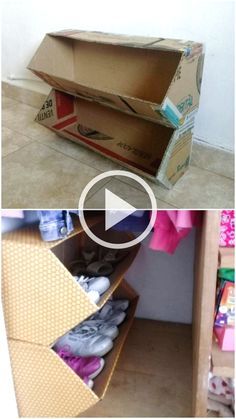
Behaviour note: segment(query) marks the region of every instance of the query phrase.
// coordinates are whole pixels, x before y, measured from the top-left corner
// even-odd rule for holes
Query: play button
[[[110,171],[101,174],[92,179],[86,186],[82,192],[80,197],[78,206],[81,225],[88,236],[95,242],[104,247],[112,249],[122,249],[132,247],[144,239],[151,231],[154,225],[156,218],[156,199],[150,186],[140,177],[130,172],[121,170],[116,170]],[[130,179],[138,184],[137,191],[137,196],[145,193],[150,203],[148,209],[149,207],[150,218],[148,223],[143,232],[138,236],[125,243],[114,243],[104,240],[100,237],[96,236],[87,225],[84,214],[84,211],[88,209],[85,203],[89,193],[95,185],[97,189],[102,190],[102,187],[98,188],[98,183],[102,181],[104,183],[110,184],[112,177],[115,181],[123,177],[125,177]],[[132,216],[144,209],[130,203],[131,195],[129,202],[110,190],[111,188],[105,188],[103,193],[103,207],[99,206],[99,207],[93,204],[92,210],[97,208],[105,210],[105,224],[104,231],[106,232],[124,220],[128,217]],[[129,188],[127,180],[121,186]],[[144,191],[140,191],[140,184],[143,190]],[[109,183],[108,182],[107,178],[110,178]],[[92,196],[97,195],[94,192]]]
[[[105,230],[107,230],[111,228],[115,225],[117,224],[136,211],[136,208],[131,205],[126,201],[119,197],[108,189],[105,189],[105,207],[106,211],[105,216]]]

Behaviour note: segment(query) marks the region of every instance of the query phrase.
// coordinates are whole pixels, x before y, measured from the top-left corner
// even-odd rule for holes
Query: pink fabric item
[[[19,218],[24,218],[24,215],[23,210],[2,210],[1,213],[2,217]]]
[[[234,247],[235,245],[235,217],[234,210],[222,210],[221,213],[220,237],[220,246],[223,247]]]
[[[200,220],[201,215],[201,211],[181,210],[174,210],[170,211],[157,211],[155,224],[154,227],[154,232],[149,247],[154,250],[163,251],[172,254],[174,253],[179,243],[184,237],[188,235],[192,228],[194,226],[198,225]]]
[[[225,327],[215,326],[214,329],[214,333],[217,339],[219,347],[220,347],[222,351],[234,351],[235,349],[235,331],[234,327]]]

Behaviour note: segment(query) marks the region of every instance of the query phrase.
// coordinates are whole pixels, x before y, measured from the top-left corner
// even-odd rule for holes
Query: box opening
[[[65,129],[62,133],[65,132],[73,141],[83,143],[88,146],[106,154],[111,157],[120,159],[131,166],[137,168],[145,173],[155,176],[163,158],[164,154],[174,132],[173,128],[167,127],[148,120],[142,119],[135,116],[120,112],[102,105],[98,103],[89,101],[84,99],[76,98],[75,101],[77,120],[76,124]]]
[[[121,96],[135,98],[148,102],[161,104],[165,96],[176,71],[182,55],[181,52],[169,50],[170,51],[139,48],[133,48],[125,46],[105,44],[100,43],[69,39],[47,35],[33,60],[34,62],[34,69],[71,82],[80,85]]]
[[[81,251],[83,249],[93,249],[98,253],[100,248],[105,252],[109,251],[106,248],[99,246],[90,239],[84,231],[78,234],[68,238],[51,249],[54,254],[66,268],[70,271],[72,262],[83,258]],[[101,297],[97,305],[99,309],[109,297],[117,286],[122,280],[125,273],[133,261],[140,247],[139,244],[127,250],[127,255],[118,263],[114,267],[113,272],[109,275],[107,275],[110,281],[110,286],[106,292]],[[133,238],[132,233],[117,231],[111,229],[104,233],[104,227],[102,223],[90,227],[94,234],[107,241],[119,242],[125,242]],[[80,287],[79,283],[77,287]]]

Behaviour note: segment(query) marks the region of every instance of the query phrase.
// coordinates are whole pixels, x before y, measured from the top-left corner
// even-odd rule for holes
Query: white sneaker
[[[97,330],[97,332],[112,339],[113,340],[118,336],[119,332],[118,327],[117,329],[116,325],[108,323],[104,320],[96,319],[85,320],[81,325],[82,325],[86,326],[91,327]],[[80,326],[80,325],[78,326],[79,328]]]
[[[127,299],[119,299],[115,300],[112,298],[107,301],[106,305],[110,305],[112,308],[117,310],[118,309],[125,311],[129,306],[129,300]]]
[[[127,309],[129,305],[129,301],[127,300],[108,300],[107,302],[102,308],[93,318],[97,320],[103,320],[106,322],[117,326],[123,322],[126,316],[125,310]]]
[[[90,291],[88,291],[87,294],[89,298],[92,303],[97,304],[99,302],[100,298],[100,293],[99,295],[98,291],[92,290]]]
[[[97,277],[91,277],[83,275],[79,275],[81,276],[74,276],[76,282],[80,284],[83,289],[87,292],[91,291],[95,291],[99,293],[100,297],[110,286],[110,282],[108,278],[103,276]]]
[[[68,345],[68,350],[72,352],[75,355],[87,357],[90,356],[98,356],[102,357],[112,349],[113,345],[112,339],[107,336],[100,334],[97,329],[84,325],[86,326],[82,325],[73,329],[57,340],[54,347],[57,351],[63,347]]]

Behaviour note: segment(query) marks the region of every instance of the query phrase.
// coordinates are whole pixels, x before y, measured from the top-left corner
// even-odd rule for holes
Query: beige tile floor
[[[191,416],[191,382],[192,378],[191,365],[192,354],[191,349],[191,326],[140,319],[134,319],[134,322],[120,356],[118,363],[104,399],[80,416],[85,417],[186,417]]]
[[[38,109],[20,102],[3,95],[2,126],[2,138],[3,142],[2,151],[3,160],[2,177],[2,208],[72,208],[77,207],[80,194],[86,184],[95,176],[105,171],[115,169],[123,169],[119,165],[81,146],[59,137],[45,128],[33,122]],[[149,181],[156,198],[158,208],[229,208],[234,206],[233,158],[232,154],[215,150],[204,148],[204,154],[199,144],[194,144],[193,151],[192,165],[187,174],[183,176],[171,191],[165,189]],[[93,192],[88,201],[90,208],[99,208],[99,205],[103,205],[102,196],[102,190],[105,184],[113,192],[118,194],[122,193],[122,198],[129,200],[131,195],[133,205],[145,205],[144,196],[136,186],[122,178],[102,182]]]

